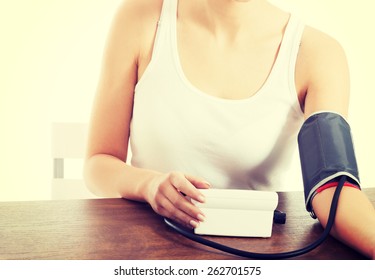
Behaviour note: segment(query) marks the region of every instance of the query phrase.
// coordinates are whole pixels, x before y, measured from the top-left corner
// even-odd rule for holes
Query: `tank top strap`
[[[289,22],[285,31],[283,40],[280,51],[282,53],[281,57],[285,59],[285,63],[289,64],[289,69],[294,71],[295,66],[296,61],[299,50],[300,45],[303,32],[305,25],[299,18],[292,14],[290,17]],[[294,76],[294,72],[293,73],[292,77]]]
[[[298,53],[298,49],[301,39],[305,24],[298,17],[291,13],[288,23],[284,32],[282,43],[280,48],[280,52],[283,52],[285,56],[285,52],[293,53],[297,51]]]
[[[177,6],[178,0],[163,0],[161,12],[157,25],[157,27],[152,54],[152,57],[156,57],[160,51],[162,43],[170,40],[171,32],[171,28],[176,20],[177,12]]]
[[[296,88],[295,77],[297,57],[299,52],[302,37],[305,26],[304,22],[299,18],[297,16],[291,15],[290,22],[290,27],[287,34],[288,38],[285,45],[283,46],[285,49],[286,68],[284,69],[288,69],[288,76],[287,78],[290,91],[288,92],[292,94],[291,98],[293,99],[298,98],[298,92],[297,94]],[[302,113],[298,99],[297,99],[293,106],[295,110],[298,114],[302,114]]]
[[[297,16],[291,14],[288,22],[286,26],[277,57],[270,76],[269,79],[273,81],[269,84],[281,83],[290,90],[287,91],[290,96],[291,100],[297,101],[297,94],[295,84],[295,68],[300,45],[303,32],[305,25]],[[300,115],[301,112],[298,102],[293,102],[295,103],[294,108]],[[277,90],[273,93],[277,94]]]
[[[279,49],[274,67],[279,68],[285,71],[285,67],[289,67],[289,63],[293,60],[292,58],[297,56],[303,29],[304,25],[299,19],[299,18],[291,14],[287,23]]]

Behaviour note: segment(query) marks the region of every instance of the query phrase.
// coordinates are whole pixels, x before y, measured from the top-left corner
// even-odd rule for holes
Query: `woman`
[[[184,195],[203,202],[204,198],[198,190],[208,188],[231,188],[271,189],[288,184],[282,176],[296,147],[296,135],[304,120],[316,111],[334,111],[346,117],[348,111],[349,89],[348,68],[344,52],[338,43],[328,36],[299,22],[295,17],[262,0],[127,0],[120,8],[112,26],[104,59],[101,77],[93,110],[85,169],[85,179],[89,188],[98,195],[119,197],[148,202],[157,213],[196,228],[204,218],[203,213],[186,199]],[[354,188],[344,188],[340,198],[340,204],[332,234],[368,257],[375,258],[375,210],[362,192]],[[318,219],[325,226],[334,188],[328,188],[314,197],[313,206]],[[129,141],[133,152],[132,165],[126,164]]]

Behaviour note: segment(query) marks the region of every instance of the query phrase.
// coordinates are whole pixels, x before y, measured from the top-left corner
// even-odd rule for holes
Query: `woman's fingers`
[[[166,217],[170,218],[176,221],[181,224],[191,228],[195,228],[199,226],[199,224],[200,220],[194,218],[189,215],[184,211],[175,206],[173,203],[166,199],[163,204],[159,209],[159,214]]]
[[[154,198],[155,205],[153,207],[155,211],[163,216],[174,219],[180,223],[193,227],[199,226],[199,222],[204,221],[204,215],[202,211],[191,202],[191,198],[204,203],[204,197],[197,188],[209,188],[209,184],[203,180],[192,176],[188,176],[178,172],[173,172],[166,175],[159,185]]]
[[[181,192],[185,195],[195,200],[204,203],[205,199],[201,192],[197,189],[198,187],[203,188],[209,188],[209,184],[198,178],[189,175],[185,175],[181,173],[177,172],[174,172],[170,174],[170,181],[175,188],[180,192]]]
[[[186,175],[184,175],[187,180],[197,188],[200,189],[207,189],[211,187],[210,183],[206,181],[201,178],[195,176],[184,174]]]
[[[202,211],[197,207],[193,204],[188,196],[183,195],[181,192],[176,190],[173,194],[171,194],[168,198],[174,207],[181,211],[189,216],[189,218],[192,218],[198,222],[200,221],[200,222],[204,221],[204,215]]]

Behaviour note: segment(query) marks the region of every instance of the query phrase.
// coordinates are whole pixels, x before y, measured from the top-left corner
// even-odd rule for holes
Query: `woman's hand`
[[[191,176],[178,172],[172,172],[170,173],[157,176],[153,182],[148,192],[147,200],[155,212],[165,217],[170,218],[183,225],[194,228],[198,226],[200,222],[204,221],[204,215],[201,210],[192,203],[191,198],[199,202],[204,202],[205,199],[198,189],[206,189],[210,187],[210,184],[199,178]]]

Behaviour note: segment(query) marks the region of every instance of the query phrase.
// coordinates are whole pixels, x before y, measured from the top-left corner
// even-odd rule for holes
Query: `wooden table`
[[[196,243],[180,235],[168,227],[160,216],[154,213],[147,204],[119,199],[94,199],[90,200],[41,201],[29,202],[0,202],[0,259],[18,260],[22,259],[87,260],[137,260],[142,259],[163,260],[168,259],[187,260],[237,259],[241,258]],[[323,231],[317,220],[313,220],[305,210],[302,192],[279,193],[279,209],[287,213],[287,221],[285,225],[274,224],[272,238],[252,238],[208,237],[212,240],[237,248],[259,252],[276,252],[293,250],[302,247],[318,238]],[[301,256],[296,259],[364,259],[364,257],[336,240],[329,237],[322,245],[306,255]],[[375,204],[375,188],[364,190],[369,196],[373,204]]]

